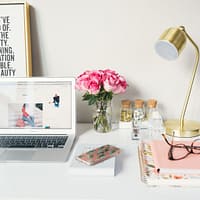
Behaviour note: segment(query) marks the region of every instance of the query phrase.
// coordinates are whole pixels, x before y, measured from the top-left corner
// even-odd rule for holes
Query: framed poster
[[[1,1],[0,4],[0,78],[7,77],[28,77],[32,75],[32,66],[31,53],[30,30],[30,26],[29,5],[24,1]]]

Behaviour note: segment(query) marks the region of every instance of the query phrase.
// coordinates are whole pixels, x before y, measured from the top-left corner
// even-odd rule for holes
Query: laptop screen
[[[73,110],[72,94],[73,86],[72,81],[51,81],[53,80],[40,81],[40,79],[34,82],[34,78],[30,79],[29,81],[22,79],[17,80],[19,81],[6,81],[6,79],[0,82],[0,111],[1,117],[0,124],[0,128],[13,128],[24,129],[28,128],[35,129],[72,129],[72,108]]]

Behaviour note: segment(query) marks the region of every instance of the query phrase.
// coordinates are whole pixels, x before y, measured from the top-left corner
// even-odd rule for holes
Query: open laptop
[[[0,116],[1,114],[0,123],[0,162],[17,161],[61,161],[59,162],[66,161],[69,155],[75,136],[75,126],[76,122],[75,115],[75,78],[44,78],[8,78],[0,79]]]

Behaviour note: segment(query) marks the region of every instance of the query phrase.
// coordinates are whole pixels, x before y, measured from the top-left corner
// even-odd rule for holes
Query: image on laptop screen
[[[5,81],[0,83],[0,114],[1,112],[0,128],[29,128],[56,129],[61,128],[67,129],[72,127],[72,97],[71,99],[72,91],[72,83],[69,81],[47,81],[43,82],[41,81],[37,82],[33,81],[29,82],[26,81],[10,82]]]

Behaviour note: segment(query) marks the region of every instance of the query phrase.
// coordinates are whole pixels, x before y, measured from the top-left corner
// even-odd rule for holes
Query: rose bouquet
[[[110,106],[109,105],[113,97],[113,95],[118,94],[125,92],[127,85],[126,79],[114,71],[109,69],[105,69],[107,70],[90,70],[86,71],[77,77],[76,82],[76,89],[80,90],[84,92],[83,99],[84,101],[88,101],[88,105],[91,105],[96,104],[97,108],[97,112],[93,119],[94,128],[98,131],[103,132],[107,132],[111,130],[111,112],[109,115],[107,111]]]

